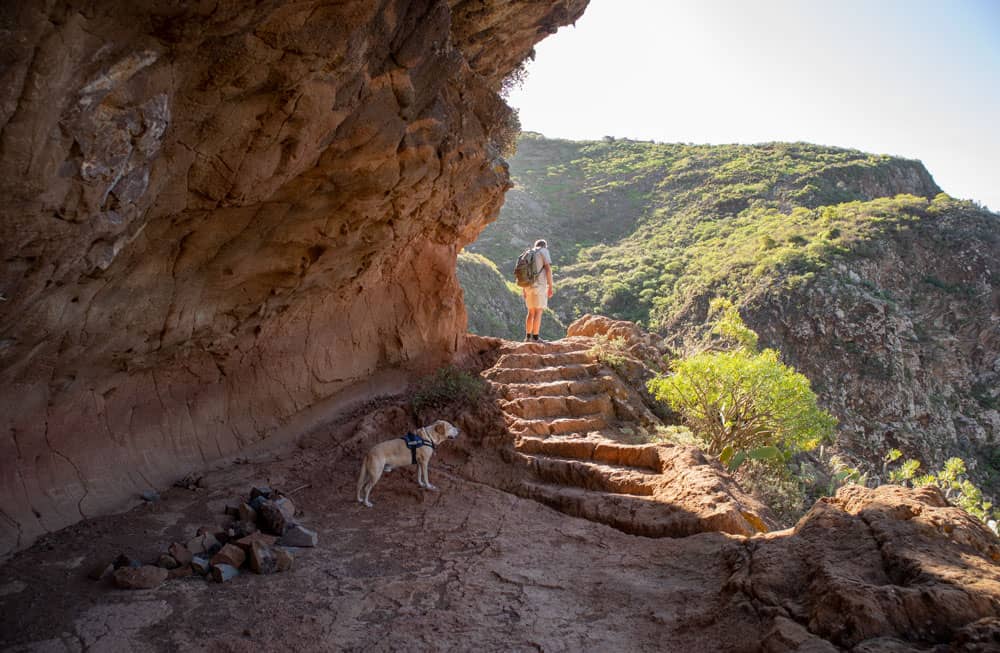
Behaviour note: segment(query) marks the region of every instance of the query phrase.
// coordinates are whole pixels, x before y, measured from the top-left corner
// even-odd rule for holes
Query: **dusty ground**
[[[730,572],[719,561],[720,550],[735,546],[728,536],[709,534],[678,540],[654,540],[626,535],[609,527],[569,517],[541,505],[459,477],[464,452],[445,453],[430,473],[440,492],[418,491],[411,468],[388,474],[374,491],[375,509],[364,509],[352,499],[358,461],[311,449],[290,452],[280,458],[234,466],[208,475],[205,490],[171,489],[159,503],[142,505],[125,514],[86,521],[48,537],[10,560],[0,571],[1,646],[10,651],[220,650],[225,651],[296,650],[665,650],[735,650],[756,648],[755,632],[731,614],[717,627],[720,590]],[[293,497],[304,513],[301,521],[320,532],[320,546],[299,551],[292,572],[270,576],[245,574],[224,585],[196,578],[173,580],[154,590],[125,591],[85,578],[92,561],[122,552],[153,561],[171,541],[187,539],[198,526],[227,523],[222,511],[226,499],[261,481],[288,490],[311,483]]]

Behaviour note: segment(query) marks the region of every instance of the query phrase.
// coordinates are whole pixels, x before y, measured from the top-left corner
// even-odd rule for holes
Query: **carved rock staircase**
[[[496,389],[514,442],[502,454],[520,472],[502,484],[507,491],[545,504],[567,514],[602,523],[628,533],[653,537],[680,537],[710,530],[746,535],[766,530],[764,506],[740,491],[719,466],[708,462],[697,448],[665,444],[630,444],[638,427],[649,427],[658,422],[635,390],[626,385],[614,371],[600,364],[590,352],[593,342],[590,338],[574,337],[551,343],[505,343],[497,363],[482,374]]]

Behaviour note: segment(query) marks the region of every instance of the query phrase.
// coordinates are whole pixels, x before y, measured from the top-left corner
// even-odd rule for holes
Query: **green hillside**
[[[500,216],[469,249],[503,265],[537,237],[548,238],[562,294],[552,307],[568,322],[589,311],[655,326],[666,322],[689,301],[709,289],[736,296],[758,283],[788,272],[790,283],[826,264],[833,255],[844,255],[874,234],[927,213],[930,199],[941,192],[919,162],[801,143],[708,146],[613,140],[575,142],[548,139],[536,134],[523,134],[510,165],[515,185]]]
[[[572,142],[523,133],[509,167],[515,184],[499,217],[470,248],[507,271],[520,251],[539,237],[549,241],[557,289],[551,308],[567,323],[587,312],[638,322],[668,338],[678,352],[704,335],[709,300],[720,295],[730,299],[765,346],[780,349],[783,359],[810,380],[822,403],[840,422],[835,450],[874,478],[882,473],[885,453],[895,448],[935,469],[955,455],[970,462],[972,476],[992,493],[1000,493],[1000,336],[996,326],[996,307],[1000,301],[1000,216],[942,193],[921,162],[851,150],[798,143],[707,146],[614,140]],[[470,312],[487,334],[490,304],[464,281]]]

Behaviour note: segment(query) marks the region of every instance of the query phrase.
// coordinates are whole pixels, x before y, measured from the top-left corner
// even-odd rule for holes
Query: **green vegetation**
[[[471,374],[453,366],[448,366],[439,369],[436,373],[421,380],[411,400],[411,405],[415,412],[420,412],[426,409],[438,409],[456,402],[468,404],[473,404],[481,398],[485,391],[485,381],[477,375]]]
[[[797,143],[703,146],[610,139],[580,142],[553,140],[529,133],[523,134],[510,166],[515,185],[497,223],[490,225],[470,248],[503,265],[514,262],[518,253],[535,238],[546,237],[550,244],[560,297],[552,304],[567,322],[589,311],[657,327],[667,325],[698,297],[717,295],[737,300],[774,283],[788,287],[809,283],[818,272],[837,260],[879,255],[878,238],[907,229],[920,220],[931,219],[958,203],[939,192],[920,163],[856,151]],[[909,195],[889,196],[901,177],[910,178],[924,197]]]
[[[889,466],[895,464],[903,456],[899,449],[892,449],[885,455],[885,466],[888,472],[888,482],[914,487],[933,486],[938,487],[952,504],[962,508],[988,525],[993,531],[997,533],[997,522],[1000,518],[1000,512],[993,509],[993,504],[985,499],[982,490],[968,478],[965,461],[957,457],[948,458],[940,470],[932,473],[919,474],[921,463],[914,459],[906,459],[894,469],[888,470]]]
[[[833,435],[837,420],[818,407],[808,380],[780,361],[776,350],[757,351],[757,335],[743,323],[734,307],[726,300],[713,301],[713,309],[718,315],[713,330],[728,339],[732,350],[702,352],[675,361],[672,365],[673,374],[652,379],[647,386],[655,398],[666,403],[679,412],[701,441],[704,449],[734,470],[748,459],[783,465],[794,453],[811,450]]]
[[[613,369],[618,370],[623,369],[629,354],[624,339],[619,337],[609,337],[605,335],[599,334],[593,337],[594,344],[588,351],[597,361]]]

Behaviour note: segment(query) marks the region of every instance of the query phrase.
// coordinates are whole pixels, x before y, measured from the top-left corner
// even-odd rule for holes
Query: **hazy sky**
[[[955,197],[977,200],[1000,212],[1000,0],[593,0],[576,27],[565,27],[538,45],[525,85],[511,92],[509,102],[520,110],[522,128],[565,139],[598,139],[606,135],[667,142],[720,143],[803,141],[921,159],[941,187]]]

